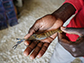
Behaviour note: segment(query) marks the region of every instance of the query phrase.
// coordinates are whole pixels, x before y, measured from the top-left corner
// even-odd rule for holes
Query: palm
[[[34,25],[30,28],[29,33],[26,37],[26,38],[30,37],[33,33],[38,33],[36,32],[41,33],[43,31],[47,31],[59,28],[61,25],[62,27],[62,23],[64,23],[60,20],[56,20],[56,18],[50,15],[47,15],[42,18],[36,21]],[[51,36],[45,39],[40,41],[41,42],[35,41],[30,41],[32,42],[26,41],[25,40],[26,45],[29,45],[24,52],[25,55],[26,53],[26,57],[28,55],[32,52],[31,56],[30,54],[30,58],[32,58],[33,59],[37,56],[41,57],[45,52],[50,44],[55,38],[57,35],[57,33],[56,33]],[[33,50],[33,52],[31,51]],[[59,25],[59,23],[60,23],[60,24]]]

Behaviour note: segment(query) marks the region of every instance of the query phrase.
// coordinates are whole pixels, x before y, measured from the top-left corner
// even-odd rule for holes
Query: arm
[[[62,26],[65,21],[72,15],[75,13],[75,9],[71,4],[67,3],[63,4],[58,10],[57,9],[54,13],[46,15],[43,17],[37,20],[36,21],[32,27],[30,29],[28,33],[25,37],[25,39],[29,38],[33,33],[40,33],[44,31],[48,31],[51,30],[56,29]],[[45,39],[40,41],[39,43],[35,41],[25,41],[25,44],[28,45],[30,45],[25,49],[24,54],[26,56],[28,56],[31,52],[30,58],[33,59],[36,57],[40,57],[39,58],[43,56],[43,55],[46,51],[51,42],[56,38],[57,34],[56,32],[55,34]]]
[[[59,18],[63,21],[65,22],[69,17],[75,13],[77,13],[81,10],[84,5],[84,1],[82,0],[74,0],[76,1],[72,0],[65,0],[64,4],[57,10],[53,13],[53,15]]]
[[[57,10],[53,13],[51,14],[54,15],[56,18],[60,19],[64,22],[74,14],[76,10],[73,5],[69,3],[66,3],[64,4]]]
[[[35,32],[39,29],[39,32],[40,30],[46,30],[48,28],[52,27],[52,26],[55,27],[55,26],[53,26],[55,22],[57,26],[56,27],[57,28],[63,25],[62,25],[64,22],[66,22],[67,19],[70,18],[75,13],[76,10],[73,5],[69,3],[66,3],[64,4],[58,9],[54,12],[51,14],[46,15],[43,17],[39,19],[34,23],[34,25],[30,28],[29,33],[30,33],[30,35],[26,35],[25,38],[27,37],[27,38],[32,35]],[[31,30],[33,31],[30,33]],[[45,23],[47,23],[46,25]],[[44,22],[44,21],[46,21]],[[58,23],[58,22],[60,22]],[[59,24],[59,23],[61,23]],[[44,27],[42,28],[42,27]],[[41,24],[42,23],[42,24]]]
[[[61,30],[66,33],[60,33],[62,34],[59,33],[58,36],[59,34],[59,42],[65,49],[71,53],[71,55],[73,55],[75,57],[83,57],[84,55],[84,28],[67,28],[61,27]],[[75,34],[80,36],[80,38],[78,38],[78,40],[74,42],[70,41],[67,37],[66,35],[64,34],[67,33],[71,34]]]

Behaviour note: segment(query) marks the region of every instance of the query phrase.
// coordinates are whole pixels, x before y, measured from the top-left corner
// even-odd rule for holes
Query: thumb
[[[71,28],[61,27],[61,30],[66,33],[71,34],[75,34],[80,36],[84,35],[82,34],[84,31],[84,29],[82,28],[73,28],[69,27]]]
[[[30,29],[28,33],[27,35],[26,33],[26,37],[25,35],[24,39],[28,39],[35,31],[34,29]]]
[[[31,35],[37,31],[38,31],[39,27],[39,23],[36,21],[33,25],[29,30],[28,34],[24,37],[24,39],[28,39]]]

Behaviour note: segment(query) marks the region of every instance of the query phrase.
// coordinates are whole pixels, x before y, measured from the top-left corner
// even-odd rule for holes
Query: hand
[[[58,36],[59,34],[59,43],[68,51],[75,57],[79,57],[84,56],[84,28],[67,28],[61,27],[61,30],[66,33],[62,33],[60,34],[59,32]],[[78,40],[74,42],[70,41],[68,38],[68,36],[67,38],[65,34],[67,33],[72,34],[76,34],[80,36],[79,40]]]
[[[25,39],[29,38],[33,33],[41,33],[43,31],[53,30],[53,29],[56,29],[62,26],[63,23],[60,19],[56,19],[56,17],[53,16],[53,15],[47,15],[39,19],[34,23],[34,25],[30,28],[29,33],[25,36]],[[46,38],[46,39],[42,40],[39,42],[38,41],[25,41],[25,43],[26,45],[30,45],[25,49],[24,54],[25,56],[28,56],[31,53],[30,57],[31,59],[34,59],[35,57],[39,57],[39,58],[44,55],[43,55],[46,51],[51,42],[55,39],[56,36],[57,36],[57,33],[54,34],[54,35],[51,36],[51,37]],[[33,52],[32,51],[33,51]],[[32,53],[31,52],[32,52]]]

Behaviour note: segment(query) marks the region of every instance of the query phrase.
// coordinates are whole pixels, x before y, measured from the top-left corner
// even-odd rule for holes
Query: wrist
[[[76,10],[75,10],[74,6],[69,3],[66,3],[64,4],[58,9],[54,12],[51,14],[54,16],[58,19],[60,19],[64,22],[74,14]]]

